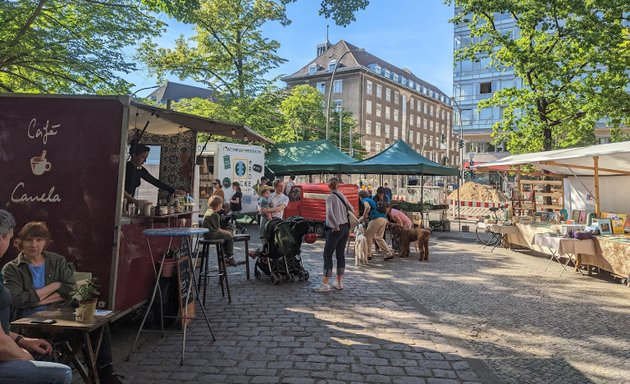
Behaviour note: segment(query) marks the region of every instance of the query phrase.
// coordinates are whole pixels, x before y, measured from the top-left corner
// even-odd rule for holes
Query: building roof
[[[312,77],[315,78],[328,73],[328,65],[331,60],[336,60],[346,52],[352,51],[345,55],[339,65],[337,73],[354,70],[364,70],[369,72],[375,76],[397,83],[399,86],[408,88],[412,92],[434,99],[450,106],[450,99],[446,93],[442,91],[437,87],[423,80],[406,68],[402,69],[378,57],[341,39],[339,42],[331,46],[319,56],[294,73],[282,78],[283,81],[288,82],[300,79]],[[316,65],[316,73],[309,73],[309,69],[313,64]]]
[[[212,91],[208,89],[167,81],[168,82],[151,93],[147,97],[154,100],[159,103],[165,103],[168,99],[177,102],[182,99],[193,98],[211,99],[212,95]]]

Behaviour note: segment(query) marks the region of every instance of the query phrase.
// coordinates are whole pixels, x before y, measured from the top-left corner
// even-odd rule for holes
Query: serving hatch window
[[[151,175],[158,179],[159,179],[160,175],[161,153],[161,145],[147,145],[150,149],[149,155],[144,165],[144,166]],[[152,202],[154,206],[157,205],[158,199],[158,188],[143,180],[136,192],[136,198],[140,200],[146,200]]]

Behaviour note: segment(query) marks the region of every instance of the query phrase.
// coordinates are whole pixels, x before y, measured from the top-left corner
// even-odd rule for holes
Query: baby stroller
[[[257,258],[254,271],[255,277],[258,279],[264,274],[270,277],[270,283],[275,285],[285,281],[291,282],[296,281],[308,280],[310,276],[308,271],[304,267],[300,255],[303,236],[311,230],[311,226],[310,222],[301,217],[292,217],[284,221],[281,219],[275,218],[268,222],[265,229],[264,238],[265,243]]]

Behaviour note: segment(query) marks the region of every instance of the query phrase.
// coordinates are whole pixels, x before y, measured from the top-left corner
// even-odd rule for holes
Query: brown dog
[[[419,261],[428,261],[429,253],[429,245],[430,231],[420,227],[412,229],[407,229],[398,224],[388,224],[388,227],[393,235],[397,237],[401,248],[400,253],[401,251],[400,257],[408,257],[410,252],[410,244],[417,241],[417,246],[419,250]]]

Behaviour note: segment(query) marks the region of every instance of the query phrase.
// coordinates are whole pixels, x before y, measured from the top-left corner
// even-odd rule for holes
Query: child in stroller
[[[311,223],[302,217],[292,217],[285,220],[275,218],[267,223],[263,235],[263,239],[264,243],[261,250],[256,252],[257,256],[254,273],[256,278],[260,278],[263,273],[270,277],[270,284],[280,284],[283,280],[291,282],[298,280],[300,281],[309,279],[309,273],[304,267],[300,256],[302,240],[305,234],[311,232]]]

